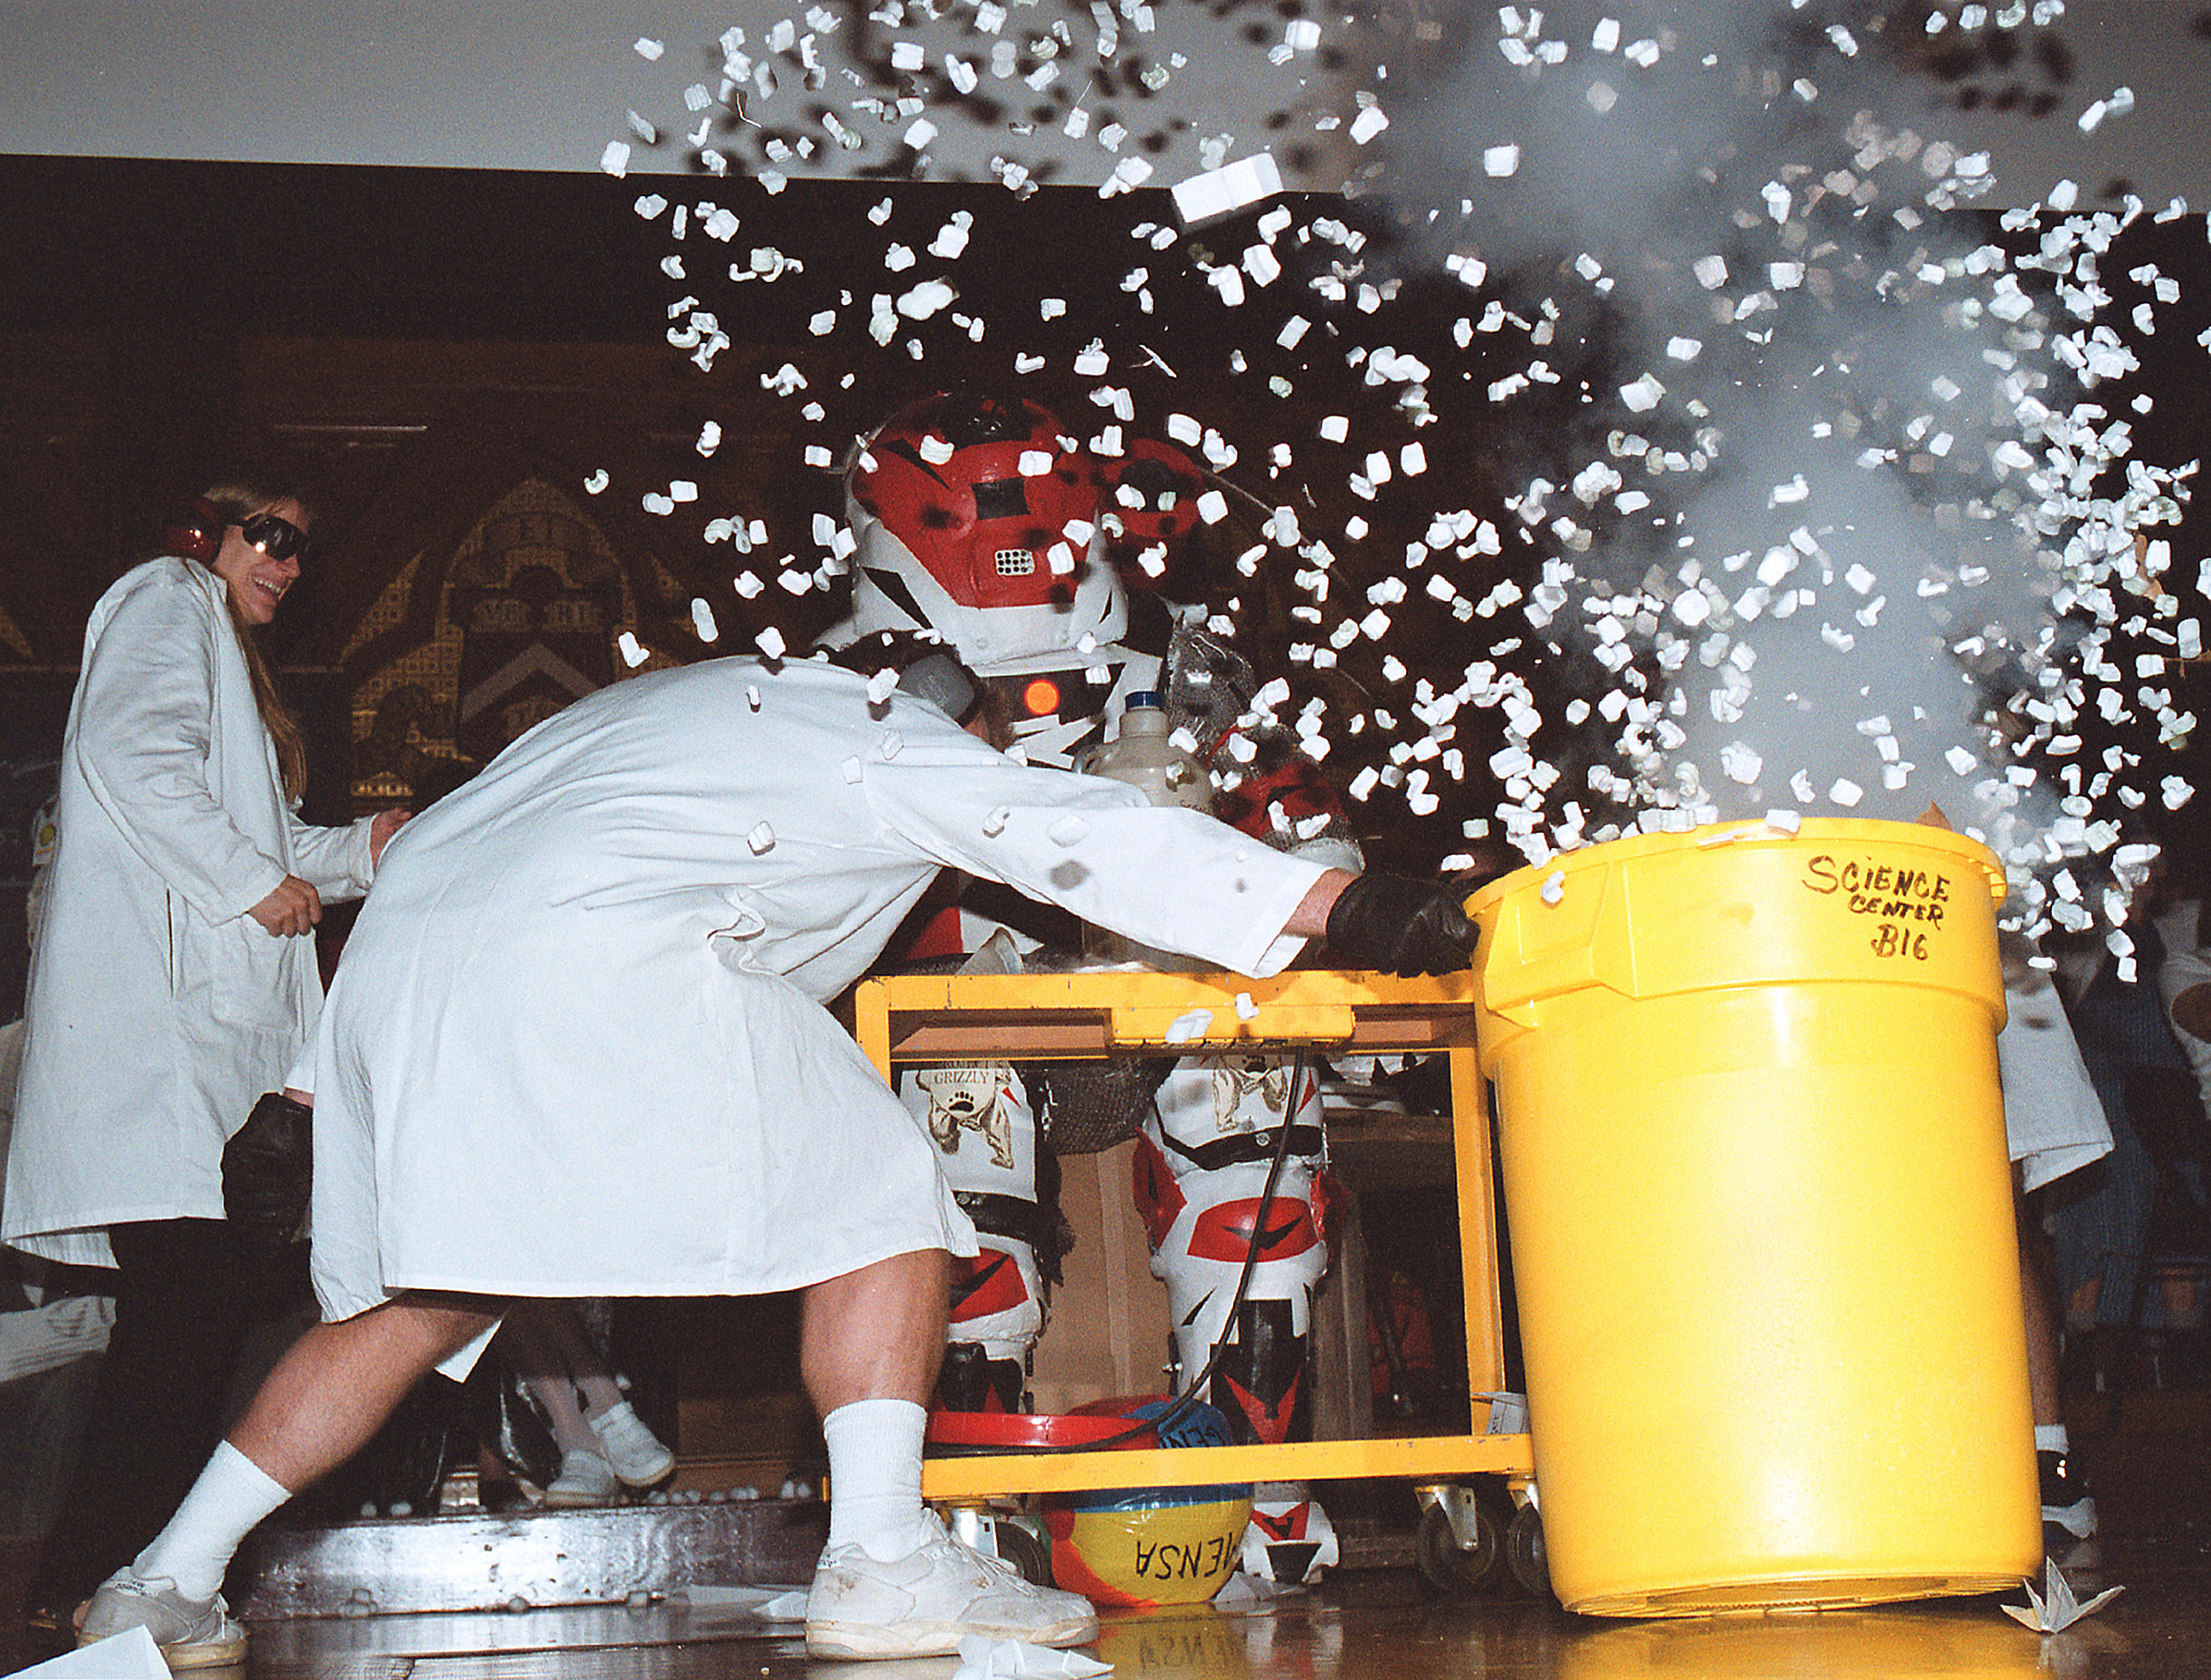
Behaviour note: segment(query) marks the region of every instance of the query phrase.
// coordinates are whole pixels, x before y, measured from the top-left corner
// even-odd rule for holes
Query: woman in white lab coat
[[[213,1444],[253,1290],[223,1218],[219,1155],[259,1093],[279,1086],[320,1005],[313,930],[325,900],[361,895],[401,813],[386,813],[340,829],[303,825],[294,812],[304,777],[303,743],[254,639],[299,576],[309,517],[301,499],[278,485],[234,480],[211,486],[168,533],[178,551],[128,571],[94,607],[62,749],[56,856],[26,1000],[27,1033],[0,1238],[56,1261],[118,1268],[118,1317],[79,1466],[30,1592],[32,1612],[63,1615],[153,1535]]]

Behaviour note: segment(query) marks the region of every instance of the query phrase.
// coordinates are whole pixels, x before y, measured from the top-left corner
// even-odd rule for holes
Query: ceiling
[[[746,29],[745,50],[781,65],[775,93],[750,88],[745,123],[729,123],[738,167],[763,167],[756,147],[776,131],[815,137],[815,157],[785,160],[788,172],[989,179],[997,157],[1059,181],[1098,185],[1132,157],[1167,186],[1227,156],[1273,151],[1292,187],[1335,191],[1371,160],[1349,137],[1363,96],[1384,111],[1423,95],[1419,79],[1455,42],[1493,71],[1497,7],[1384,0],[1348,11],[1284,0],[1166,0],[1143,11],[1152,29],[1119,19],[1111,58],[1097,56],[1097,7],[1060,0],[1016,6],[997,35],[975,28],[974,6],[942,6],[943,22],[890,28],[855,0],[669,0],[608,5],[587,0],[0,0],[0,152],[560,171],[596,170],[609,142],[631,142],[632,170],[685,168],[687,87],[719,82],[724,31]],[[2055,52],[1964,52],[1920,89],[1926,130],[1990,149],[2003,199],[2028,202],[2069,177],[2091,195],[2124,185],[2160,205],[2177,195],[2211,202],[2211,150],[2197,103],[2211,76],[2211,8],[2197,0],[2069,0],[2051,30]],[[1554,0],[1551,31],[1572,40],[1610,13],[1638,28],[1740,32],[1744,18],[1794,10],[1783,0]],[[853,102],[907,81],[890,59],[894,38],[925,47],[926,164],[907,143],[910,113],[854,113]],[[1057,23],[1066,38],[1056,81],[1041,95],[1026,83],[1039,64],[1025,47],[1018,75],[991,76],[989,50],[1001,41],[1040,42]],[[1824,8],[1853,18],[1957,7],[1966,0],[1856,0]],[[2134,92],[2135,109],[2083,135],[2076,119],[2122,86]],[[980,66],[980,88],[966,99],[946,95],[939,73],[947,55]],[[819,118],[840,115],[852,149],[830,141]],[[1310,13],[1312,44],[1292,50],[1287,36]],[[1080,104],[1089,126],[1070,139],[1064,115]],[[762,52],[781,24],[791,29],[787,52]],[[1129,136],[1116,150],[1098,140],[1114,120]],[[807,89],[802,57],[818,65],[819,91]],[[659,143],[635,141],[632,114]]]

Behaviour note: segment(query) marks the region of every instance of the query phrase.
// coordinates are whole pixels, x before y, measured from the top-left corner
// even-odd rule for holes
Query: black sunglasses
[[[243,520],[239,528],[246,543],[273,560],[283,561],[297,556],[304,561],[310,547],[310,537],[301,528],[274,513],[264,511]]]

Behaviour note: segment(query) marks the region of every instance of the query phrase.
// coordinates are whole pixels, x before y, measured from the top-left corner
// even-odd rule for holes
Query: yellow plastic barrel
[[[2036,1571],[2042,1553],[2016,1246],[1994,1039],[2004,1013],[1993,923],[2003,877],[1993,852],[1945,829],[1878,821],[1806,821],[1794,832],[1754,821],[1602,844],[1506,877],[1475,893],[1480,1059],[1494,1088],[1538,1487],[1552,1585],[1570,1609],[1623,1616],[1847,1605],[1997,1590]]]
[[[1945,1610],[1928,1606],[1920,1613],[1842,1612],[1822,1616],[1813,1642],[1797,1618],[1763,1616],[1650,1622],[1576,1630],[1558,1645],[1551,1670],[1559,1680],[1774,1680],[1774,1676],[1817,1676],[1819,1680],[2052,1680],[2044,1637],[1979,1606]]]

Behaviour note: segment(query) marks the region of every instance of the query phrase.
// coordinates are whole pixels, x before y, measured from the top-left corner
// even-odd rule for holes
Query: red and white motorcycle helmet
[[[856,540],[851,615],[820,638],[834,649],[880,630],[929,631],[952,645],[964,664],[1001,696],[1015,737],[1032,761],[1072,767],[1118,714],[1128,692],[1156,685],[1159,660],[1125,645],[1128,604],[1119,576],[1106,554],[1099,470],[1047,409],[1020,398],[953,392],[922,400],[892,416],[858,448],[846,473],[848,517]]]
[[[929,630],[952,644],[968,668],[988,677],[1090,660],[1106,664],[1127,629],[1127,603],[1119,577],[1105,558],[1098,524],[1102,484],[1098,468],[1048,410],[1023,399],[955,392],[923,399],[894,416],[861,445],[845,475],[849,516],[856,543],[852,616],[830,633],[835,642],[884,630]]]

